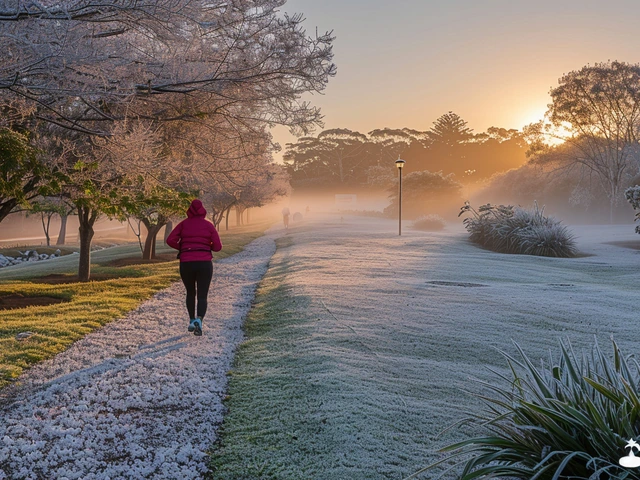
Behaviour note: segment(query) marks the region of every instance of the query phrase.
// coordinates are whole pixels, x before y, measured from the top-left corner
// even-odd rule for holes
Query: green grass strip
[[[52,274],[73,274],[77,268],[77,254],[47,262],[35,262],[22,268],[13,268],[5,273],[0,271],[0,296],[15,294],[26,296],[48,296],[62,298],[67,301],[57,304],[0,311],[0,388],[5,386],[32,365],[51,357],[67,349],[70,345],[95,329],[123,316],[159,291],[179,280],[178,261],[112,267],[103,265],[111,260],[141,255],[137,245],[127,245],[96,252],[92,257],[92,274],[108,274],[119,278],[85,283],[51,284],[37,283],[37,277]],[[221,232],[224,247],[222,251],[215,254],[215,259],[222,259],[239,252],[249,243],[263,234],[268,224],[259,224],[234,232]],[[21,340],[16,339],[16,334],[27,331],[35,333],[28,338]],[[158,253],[168,251],[158,245]]]
[[[313,479],[317,473],[314,456],[320,454],[323,447],[307,437],[313,432],[321,431],[326,420],[309,413],[315,411],[313,389],[322,387],[307,384],[302,373],[319,361],[311,352],[304,352],[304,345],[297,344],[297,339],[304,336],[308,320],[299,315],[308,299],[299,295],[293,296],[285,279],[290,266],[286,257],[273,262],[257,290],[254,306],[245,322],[246,341],[241,344],[236,354],[225,405],[228,409],[211,462],[211,479]],[[285,248],[290,241],[288,236],[277,240],[278,249]],[[313,452],[307,450],[309,444],[319,448]],[[301,421],[306,422],[302,431],[299,427]]]

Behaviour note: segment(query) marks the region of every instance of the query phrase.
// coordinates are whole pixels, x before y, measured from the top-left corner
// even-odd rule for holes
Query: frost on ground
[[[396,222],[347,216],[343,222],[326,218],[313,228],[291,230],[273,258],[253,311],[247,324],[250,339],[239,349],[230,386],[229,412],[225,418],[222,448],[215,454],[214,465],[225,479],[259,478],[332,480],[401,479],[440,458],[434,453],[439,447],[482,433],[465,425],[438,435],[449,426],[484,408],[481,400],[466,392],[492,394],[474,380],[497,382],[489,367],[509,376],[501,350],[515,355],[512,339],[518,342],[532,359],[548,358],[548,351],[558,352],[559,338],[568,338],[577,350],[591,347],[596,336],[604,351],[610,352],[609,335],[613,335],[625,353],[638,353],[640,342],[638,320],[639,251],[604,243],[638,241],[632,225],[575,227],[578,248],[586,256],[570,259],[498,254],[470,244],[462,227],[435,234],[408,229],[398,238]],[[277,316],[270,314],[272,297],[279,296],[286,305]],[[420,478],[433,479],[438,471],[430,471]],[[455,471],[444,478],[459,478]]]
[[[188,318],[184,302],[184,287],[178,283],[159,293],[126,316],[89,335],[53,359],[33,368],[20,379],[21,386],[0,392],[0,479],[141,479],[145,478],[186,479],[201,478],[206,469],[207,452],[214,440],[223,414],[222,401],[233,354],[243,335],[241,327],[252,300],[257,283],[264,274],[275,247],[273,237],[264,236],[249,244],[243,252],[214,263],[214,275],[202,338],[187,333]]]

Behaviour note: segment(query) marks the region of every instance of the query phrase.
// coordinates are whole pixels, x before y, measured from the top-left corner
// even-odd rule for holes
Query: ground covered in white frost
[[[125,317],[89,335],[55,358],[31,369],[20,379],[21,387],[0,392],[0,479],[113,479],[199,479],[207,470],[207,452],[214,441],[223,413],[222,400],[227,384],[226,373],[229,369],[235,348],[242,339],[242,321],[250,307],[257,283],[261,278],[275,249],[273,237],[265,236],[251,242],[242,253],[214,263],[214,277],[202,338],[186,332],[188,322],[181,282],[161,292]]]
[[[612,334],[627,355],[640,351],[640,328],[638,324],[638,286],[640,282],[640,251],[629,247],[640,243],[632,225],[572,227],[584,257],[563,259],[497,254],[472,245],[459,225],[437,233],[405,230],[398,238],[396,222],[347,216],[318,218],[315,223],[291,229],[286,237],[281,238],[247,324],[249,339],[239,349],[230,386],[229,411],[223,425],[222,444],[213,461],[224,479],[271,478],[280,480],[401,479],[438,458],[433,450],[479,432],[468,427],[456,428],[438,436],[445,428],[484,407],[480,400],[464,391],[483,392],[475,379],[497,382],[488,367],[507,373],[505,360],[497,349],[516,354],[512,340],[518,342],[532,359],[548,358],[548,351],[557,352],[560,338],[568,338],[576,349],[591,348],[596,337],[604,351],[611,351],[609,339]],[[434,471],[420,478],[435,478]],[[609,242],[626,242],[626,248]]]

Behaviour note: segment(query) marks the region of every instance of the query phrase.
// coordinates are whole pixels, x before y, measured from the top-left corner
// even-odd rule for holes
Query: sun
[[[547,105],[536,105],[524,108],[517,111],[514,116],[517,127],[521,129],[529,124],[538,122],[544,119],[545,114],[547,110]]]

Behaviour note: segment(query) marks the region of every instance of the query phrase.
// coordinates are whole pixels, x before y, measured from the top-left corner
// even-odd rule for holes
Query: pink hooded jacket
[[[204,261],[208,261],[212,259],[212,251],[219,252],[222,248],[222,244],[218,233],[214,225],[205,218],[207,213],[200,200],[194,199],[187,211],[188,218],[179,223],[171,232],[166,241],[167,245],[180,251],[180,262]]]

